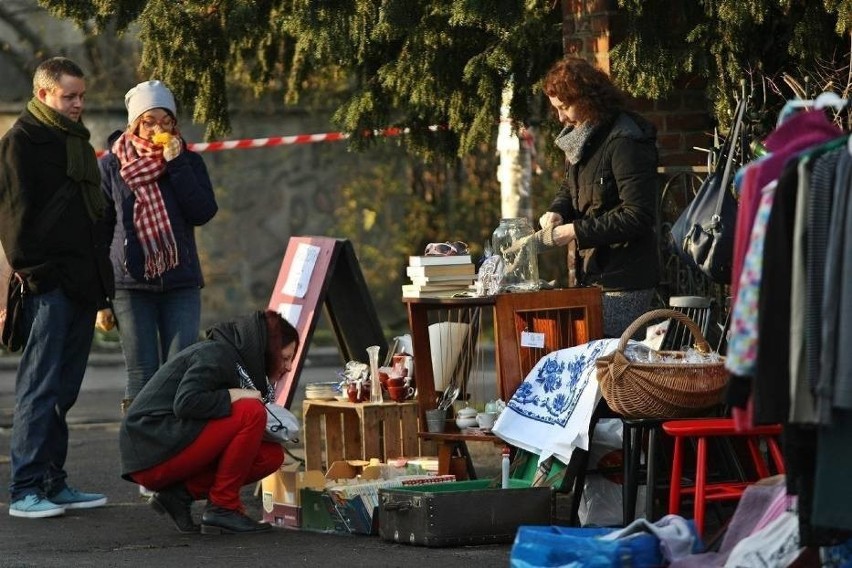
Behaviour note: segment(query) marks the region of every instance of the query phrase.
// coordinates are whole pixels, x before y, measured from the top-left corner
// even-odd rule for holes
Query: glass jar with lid
[[[500,254],[504,262],[504,270],[500,287],[501,291],[535,291],[539,289],[539,282],[536,245],[531,238],[535,231],[527,218],[503,218],[498,226],[492,234],[492,247],[494,254]]]

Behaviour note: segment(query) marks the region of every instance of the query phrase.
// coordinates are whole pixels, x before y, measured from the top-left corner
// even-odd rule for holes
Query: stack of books
[[[455,294],[462,292],[468,292],[476,277],[475,268],[470,255],[454,255],[450,256],[410,256],[406,271],[411,283],[402,285],[402,296],[411,298],[432,297],[451,297]]]

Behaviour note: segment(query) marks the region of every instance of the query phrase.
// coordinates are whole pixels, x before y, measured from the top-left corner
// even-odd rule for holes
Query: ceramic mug
[[[492,429],[496,421],[497,413],[493,412],[481,412],[476,415],[476,421],[479,427],[485,430],[489,430]]]
[[[408,386],[408,381],[406,377],[400,376],[390,375],[386,383],[387,388],[395,388],[404,387]]]
[[[414,394],[414,388],[407,386],[394,386],[388,385],[388,392],[392,400],[396,402],[401,402],[413,396]]]

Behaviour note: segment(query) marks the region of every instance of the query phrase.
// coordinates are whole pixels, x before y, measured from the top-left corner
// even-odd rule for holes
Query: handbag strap
[[[746,107],[746,97],[743,97],[740,101],[737,108],[734,129],[730,138],[731,143],[729,149],[720,185],[721,190],[717,198],[717,202],[713,219],[714,224],[721,221],[721,212],[723,205],[725,194],[728,190],[728,182],[730,178],[734,158]]]

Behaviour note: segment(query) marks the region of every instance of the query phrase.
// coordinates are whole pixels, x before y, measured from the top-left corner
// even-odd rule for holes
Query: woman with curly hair
[[[656,130],[648,121],[626,109],[626,97],[612,82],[607,75],[582,59],[570,57],[557,62],[544,78],[543,88],[563,128],[554,142],[566,156],[566,173],[558,191],[547,211],[538,219],[542,229],[538,237],[544,247],[573,245],[582,261],[576,268],[577,285],[598,286],[603,290],[604,335],[608,337],[619,337],[630,323],[649,308],[659,277],[656,228],[658,183],[657,168]]]

